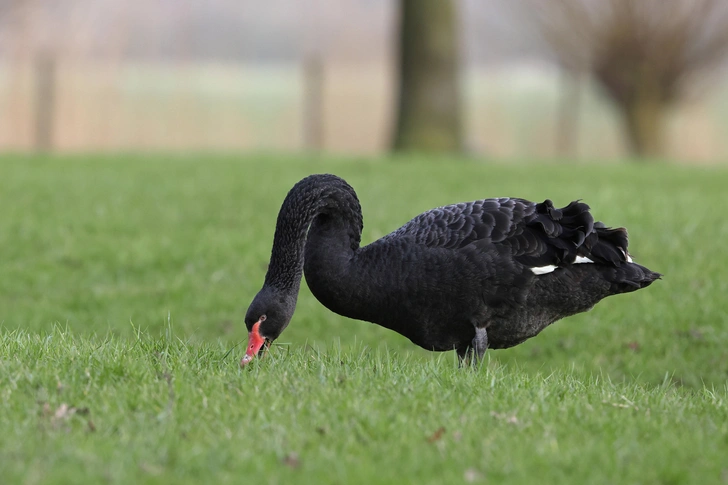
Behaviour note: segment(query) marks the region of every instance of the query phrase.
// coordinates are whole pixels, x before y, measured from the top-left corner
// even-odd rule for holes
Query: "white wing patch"
[[[529,268],[535,275],[539,275],[546,274],[553,272],[557,267],[556,265],[546,265],[548,266],[534,267]],[[573,264],[588,263],[593,263],[592,259],[582,256],[576,256],[575,260]]]
[[[554,271],[557,267],[558,266],[552,265],[546,265],[548,266],[536,267],[531,267],[530,270],[536,275],[540,275],[549,273]]]
[[[558,267],[554,265],[546,265],[548,266],[534,267],[528,268],[536,275],[541,275],[551,273]],[[572,264],[594,263],[594,261],[586,257],[582,256],[577,256]],[[627,262],[632,263],[632,259],[629,253],[623,251]]]

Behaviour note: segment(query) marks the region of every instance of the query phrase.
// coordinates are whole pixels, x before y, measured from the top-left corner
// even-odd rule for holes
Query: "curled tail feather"
[[[608,265],[603,268],[604,277],[611,283],[611,290],[612,294],[629,292],[649,286],[653,282],[660,279],[662,275],[632,261],[628,251],[628,234],[626,228],[609,228],[600,222],[596,222],[594,228],[594,232],[585,244],[589,251],[589,257],[595,262]]]
[[[626,228],[609,228],[600,222],[594,223],[594,230],[586,239],[583,246],[583,250],[581,255],[587,257],[596,263],[607,264],[615,266],[622,262],[632,262],[628,252],[628,234]]]

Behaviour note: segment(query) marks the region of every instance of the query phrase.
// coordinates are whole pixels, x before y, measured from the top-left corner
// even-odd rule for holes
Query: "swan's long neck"
[[[344,180],[332,175],[312,175],[300,181],[290,190],[283,203],[278,216],[269,268],[265,280],[265,285],[271,286],[288,293],[297,294],[303,272],[304,252],[308,231],[319,233],[318,228],[324,228],[324,232],[331,235],[334,230],[337,241],[345,243],[346,248],[321,248],[322,251],[338,249],[342,252],[351,253],[359,247],[363,224],[360,204],[354,191]],[[337,257],[336,253],[328,256]]]

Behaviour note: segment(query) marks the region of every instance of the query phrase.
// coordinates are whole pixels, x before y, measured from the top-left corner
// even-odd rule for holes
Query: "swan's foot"
[[[460,359],[460,367],[469,366],[474,366],[481,363],[488,346],[487,330],[483,327],[476,327],[476,332],[475,337],[471,340],[471,345],[463,349],[458,349],[458,356]]]

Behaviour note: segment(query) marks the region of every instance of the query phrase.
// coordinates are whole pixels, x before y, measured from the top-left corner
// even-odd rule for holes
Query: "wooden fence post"
[[[560,83],[559,104],[557,117],[556,136],[556,155],[569,157],[571,158],[578,157],[579,147],[581,102],[583,86],[583,76],[580,71],[569,69],[565,67],[561,71]]]
[[[303,71],[303,136],[305,149],[317,152],[323,150],[325,142],[324,137],[324,115],[323,111],[324,97],[324,67],[320,56],[316,55],[311,55],[304,58]]]
[[[56,57],[51,53],[46,51],[38,54],[36,58],[35,69],[35,108],[34,112],[35,120],[33,148],[38,152],[48,152],[52,151],[54,142],[56,79],[57,72]]]

